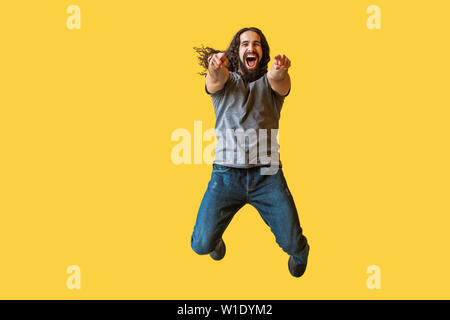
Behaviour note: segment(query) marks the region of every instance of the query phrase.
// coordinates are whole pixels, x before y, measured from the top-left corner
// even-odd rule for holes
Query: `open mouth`
[[[257,59],[256,55],[248,55],[245,60],[247,68],[250,69],[252,69],[256,67],[257,63]]]

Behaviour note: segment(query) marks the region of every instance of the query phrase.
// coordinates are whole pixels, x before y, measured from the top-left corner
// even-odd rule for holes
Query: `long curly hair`
[[[258,72],[261,75],[267,72],[268,64],[270,61],[270,48],[266,39],[264,35],[261,30],[255,27],[251,27],[247,28],[243,28],[236,33],[233,38],[228,48],[225,52],[228,59],[227,69],[231,72],[238,72],[239,68],[240,59],[239,55],[240,39],[241,34],[247,31],[251,31],[255,32],[259,35],[261,42],[262,51],[262,55],[261,59],[259,63]],[[198,73],[202,76],[206,76],[209,64],[208,58],[213,54],[223,52],[223,50],[219,50],[209,47],[204,47],[202,44],[202,48],[194,47],[194,50],[197,51],[199,64],[204,70]]]

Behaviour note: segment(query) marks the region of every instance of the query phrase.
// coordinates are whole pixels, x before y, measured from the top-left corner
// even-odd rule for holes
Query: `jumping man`
[[[215,260],[220,260],[225,256],[226,248],[222,236],[237,211],[247,203],[255,207],[264,221],[271,229],[280,247],[289,255],[288,268],[293,277],[301,277],[306,269],[309,252],[308,241],[303,234],[295,204],[286,182],[279,157],[277,137],[280,114],[284,99],[290,94],[291,80],[288,72],[291,62],[285,55],[276,55],[271,69],[267,71],[270,59],[269,46],[263,33],[257,28],[243,28],[236,33],[227,50],[223,52],[210,48],[195,48],[199,54],[200,65],[205,68],[205,92],[211,96],[216,118],[215,130],[218,143],[216,147],[211,178],[200,206],[191,240],[192,249],[200,255],[208,254]]]

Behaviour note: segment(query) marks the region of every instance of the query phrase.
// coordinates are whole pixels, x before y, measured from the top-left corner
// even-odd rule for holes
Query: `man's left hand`
[[[272,89],[282,96],[284,96],[289,92],[291,85],[290,77],[288,73],[288,70],[291,65],[290,60],[284,55],[275,55],[274,60],[273,67],[268,71],[267,78]]]
[[[274,58],[273,68],[276,70],[288,70],[291,64],[290,60],[283,54],[281,55],[276,55]]]

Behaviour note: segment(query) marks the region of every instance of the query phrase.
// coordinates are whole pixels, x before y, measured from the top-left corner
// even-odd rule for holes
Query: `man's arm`
[[[282,96],[286,95],[291,87],[291,82],[290,77],[288,73],[288,70],[291,64],[290,60],[284,55],[278,55],[274,57],[274,63],[271,69],[267,72],[267,77],[272,89]]]
[[[209,93],[214,93],[222,89],[227,81],[230,75],[228,70],[225,66],[228,64],[228,60],[225,55],[225,51],[212,55],[209,61],[209,65],[208,72],[206,78],[206,86]]]

